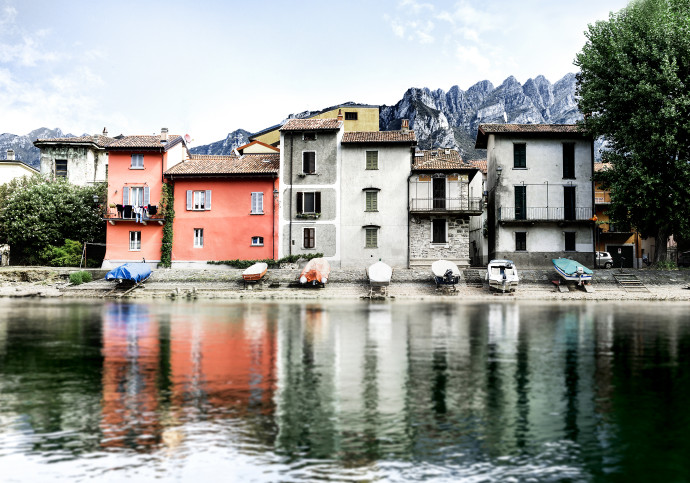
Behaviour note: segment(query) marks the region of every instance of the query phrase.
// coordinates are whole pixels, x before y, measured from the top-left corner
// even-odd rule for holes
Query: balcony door
[[[445,177],[434,177],[433,180],[432,194],[433,198],[433,209],[446,209],[446,181]]]
[[[526,220],[526,186],[515,186],[515,220]]]
[[[564,186],[564,220],[576,220],[576,191],[574,186]]]

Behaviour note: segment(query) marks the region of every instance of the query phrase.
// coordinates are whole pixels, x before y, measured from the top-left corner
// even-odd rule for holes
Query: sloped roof
[[[467,162],[471,164],[477,168],[484,174],[486,174],[488,169],[487,164],[487,160],[485,159],[481,159],[483,160],[468,160]]]
[[[95,147],[104,148],[113,143],[117,139],[106,136],[98,135],[96,136],[82,136],[74,137],[52,138],[38,138],[32,143],[38,147],[53,144],[93,144]]]
[[[416,137],[414,131],[410,130],[408,131],[377,131],[355,132],[344,132],[342,140],[342,144],[351,143],[405,143],[416,144]]]
[[[478,129],[475,148],[486,149],[489,134],[508,134],[531,135],[545,135],[549,136],[556,135],[565,135],[569,137],[576,135],[584,136],[585,135],[576,124],[480,124]]]
[[[310,118],[308,119],[289,119],[280,129],[280,131],[301,131],[324,130],[339,130],[343,123],[337,119],[314,119]]]
[[[258,145],[264,147],[273,151],[279,152],[281,150],[280,149],[276,147],[266,143],[256,140],[254,140],[242,146],[236,147],[237,151],[241,152],[245,149],[249,147],[254,145]]]
[[[604,163],[598,162],[600,163],[595,162],[594,165],[594,172],[596,172],[601,171],[606,169],[610,169],[611,167],[610,163]]]
[[[476,169],[476,167],[468,163],[463,161],[458,151],[453,149],[438,148],[430,150],[419,150],[414,157],[412,170],[446,170],[469,169]]]
[[[109,150],[114,149],[131,150],[132,148],[143,149],[159,149],[166,150],[182,141],[182,136],[169,134],[166,143],[161,143],[161,135],[141,135],[125,136],[120,139],[115,139],[112,143],[108,145]]]
[[[174,166],[165,172],[166,176],[174,177],[179,176],[216,176],[258,174],[278,174],[280,161],[280,153],[272,153],[270,154],[248,154],[240,156],[230,155],[192,155],[190,159]]]

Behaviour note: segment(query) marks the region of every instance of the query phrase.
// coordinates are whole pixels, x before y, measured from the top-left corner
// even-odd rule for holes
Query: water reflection
[[[548,305],[506,303],[478,304],[271,304],[267,303],[209,304],[25,304],[5,301],[0,316],[0,464],[21,458],[23,466],[51,462],[53,479],[104,474],[151,477],[182,471],[213,475],[212,469],[231,466],[251,480],[336,479],[534,479],[545,481],[619,478],[677,480],[690,472],[685,456],[690,448],[684,434],[690,427],[683,405],[690,394],[690,319],[683,305],[654,306]],[[11,477],[23,479],[18,469]]]

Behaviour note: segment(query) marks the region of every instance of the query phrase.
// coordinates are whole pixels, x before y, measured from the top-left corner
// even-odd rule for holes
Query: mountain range
[[[381,130],[395,130],[400,129],[402,119],[410,119],[410,128],[416,132],[419,148],[446,147],[459,149],[464,159],[482,159],[486,157],[485,151],[474,149],[477,128],[480,123],[571,124],[582,118],[575,99],[576,85],[576,76],[570,72],[554,84],[541,75],[520,84],[512,75],[497,87],[487,80],[478,82],[465,91],[454,85],[446,92],[441,89],[411,88],[406,91],[400,101],[391,106],[381,105],[379,112],[379,126]],[[14,149],[17,158],[34,167],[39,167],[39,150],[31,144],[36,138],[65,137],[72,136],[57,129],[40,128],[24,136],[9,134],[0,134],[0,158],[4,158],[4,154],[8,148]],[[190,152],[198,154],[228,155],[234,148],[248,143],[251,133],[242,128],[231,132],[223,139],[213,143],[192,148]],[[286,119],[310,117],[318,112],[305,111],[289,115]],[[352,102],[343,105],[358,105]]]

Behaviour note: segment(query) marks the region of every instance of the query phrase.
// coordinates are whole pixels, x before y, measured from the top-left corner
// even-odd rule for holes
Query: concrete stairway
[[[648,288],[642,283],[636,275],[628,273],[618,273],[613,275],[614,279],[617,281],[618,285],[622,287],[626,292],[650,292]]]

